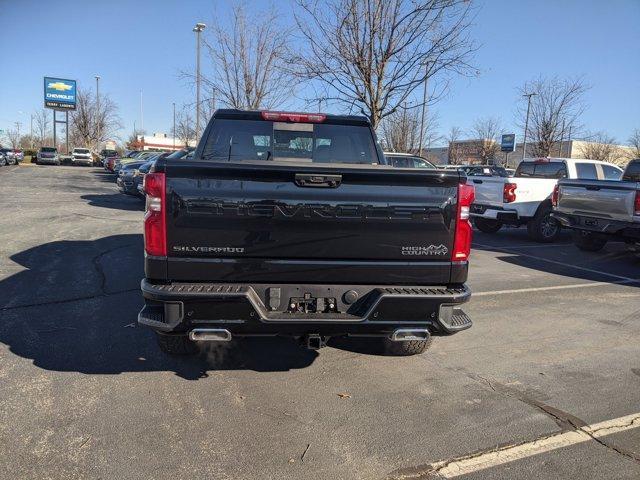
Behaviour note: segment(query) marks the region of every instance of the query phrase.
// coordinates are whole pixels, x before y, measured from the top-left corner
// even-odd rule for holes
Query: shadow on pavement
[[[183,378],[193,380],[208,376],[208,371],[245,369],[263,372],[306,368],[318,356],[317,352],[304,349],[294,341],[282,338],[263,338],[249,339],[221,348],[202,348],[202,355],[191,357],[170,357],[161,352],[155,341],[155,334],[148,328],[137,326],[137,314],[143,304],[138,284],[143,276],[142,234],[112,235],[92,241],[55,241],[32,248],[11,256],[11,260],[26,269],[0,281],[0,340],[16,355],[33,360],[34,365],[47,370],[78,372],[88,374],[116,374],[127,372],[171,371]]]
[[[81,199],[88,201],[89,205],[98,207],[130,211],[144,211],[145,206],[139,197],[136,197],[119,193],[110,193],[108,194],[96,194],[82,195]]]
[[[589,281],[608,282],[625,281],[625,279],[638,279],[637,283],[628,283],[640,287],[640,259],[627,250],[626,246],[620,242],[609,242],[601,252],[584,252],[574,246],[569,233],[564,233],[558,242],[551,244],[535,244],[515,229],[511,229],[515,231],[501,237],[500,233],[493,235],[484,234],[474,231],[474,242],[473,249],[483,251],[500,253],[495,259],[512,265],[556,275]]]

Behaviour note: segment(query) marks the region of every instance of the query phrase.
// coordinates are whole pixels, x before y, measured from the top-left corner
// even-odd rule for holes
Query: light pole
[[[523,142],[523,147],[522,160],[524,160],[526,152],[527,140],[528,123],[530,110],[531,98],[533,96],[538,94],[536,93],[527,93],[529,94],[524,94],[523,97],[528,97],[528,102],[526,116],[524,133]]]
[[[424,128],[426,112],[427,95],[428,87],[428,61],[425,64],[425,76],[424,85],[423,100],[421,116],[421,124],[419,140],[419,156],[422,157],[423,155],[423,142]]]
[[[175,151],[176,141],[176,117],[175,102],[173,102],[173,145]]]
[[[96,151],[98,151],[101,137],[100,132],[101,128],[100,111],[100,103],[99,88],[99,84],[100,76],[96,75],[95,77],[96,83],[96,139]]]
[[[192,31],[196,33],[196,114],[195,137],[196,143],[199,139],[200,127],[200,34],[207,26],[203,23],[198,23],[194,26]]]

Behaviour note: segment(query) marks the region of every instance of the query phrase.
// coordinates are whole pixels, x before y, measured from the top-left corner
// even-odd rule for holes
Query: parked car
[[[574,242],[579,249],[587,251],[599,251],[611,240],[623,241],[630,245],[636,252],[640,251],[640,159],[630,161],[619,180],[602,180],[598,179],[582,180],[574,180],[564,179],[559,181],[553,196],[554,209],[552,216],[564,226],[572,230]]]
[[[460,307],[472,295],[466,285],[472,230],[468,217],[474,188],[465,184],[459,172],[417,168],[408,176],[404,170],[388,168],[367,117],[219,109],[214,113],[191,161],[160,158],[144,179],[147,210],[144,218],[145,262],[146,277],[141,285],[145,303],[137,322],[155,329],[161,349],[169,353],[186,353],[194,350],[194,341],[229,341],[236,337],[278,335],[295,337],[309,348],[321,348],[331,336],[376,336],[389,354],[410,355],[423,352],[430,344],[432,335],[448,335],[471,327],[471,320]]]
[[[154,160],[163,156],[167,156],[168,152],[150,151],[133,158],[121,158],[117,159],[114,168],[114,173],[118,174],[123,167],[131,163],[144,163],[148,161]]]
[[[437,168],[430,162],[419,156],[405,153],[389,152],[384,152],[384,155],[390,165],[399,168],[410,168],[433,169]]]
[[[551,197],[558,180],[563,178],[576,179],[596,179],[619,178],[621,169],[609,163],[593,160],[554,158],[540,158],[538,159],[526,159],[519,164],[514,176],[469,176],[467,183],[475,187],[476,195],[471,211],[471,215],[476,227],[484,233],[494,233],[500,230],[503,225],[518,226],[526,225],[528,234],[532,240],[539,242],[553,242],[560,233],[560,224],[551,216],[552,208]]]
[[[118,175],[116,181],[118,187],[121,192],[126,194],[135,195],[137,194],[137,190],[136,185],[134,185],[133,177],[138,168],[144,164],[144,162],[141,161],[137,162],[132,162],[125,165],[118,171]]]
[[[72,164],[76,165],[80,165],[93,166],[93,160],[91,152],[88,148],[74,148],[72,152]]]
[[[14,165],[18,163],[16,159],[14,149],[8,148],[0,148],[0,152],[2,152],[4,156],[6,164],[7,165]]]
[[[60,165],[60,158],[56,147],[41,147],[37,154],[36,161],[37,165],[47,164]]]
[[[16,163],[19,163],[24,160],[24,153],[22,150],[18,149],[14,149],[14,157],[16,161]]]
[[[137,195],[143,198],[145,197],[144,188],[143,189],[145,175],[146,175],[155,163],[155,161],[148,161],[135,170],[133,174],[133,181],[136,192]]]
[[[0,149],[0,166],[6,166],[7,164],[7,158],[5,153]]]

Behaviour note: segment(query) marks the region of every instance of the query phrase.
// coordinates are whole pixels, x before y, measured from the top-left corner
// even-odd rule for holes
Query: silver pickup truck
[[[573,230],[574,243],[582,250],[591,251],[601,250],[609,240],[619,240],[630,244],[635,251],[640,251],[640,159],[635,159],[628,164],[620,180],[572,180],[564,179],[559,181],[552,198],[554,209],[552,215],[560,224]]]

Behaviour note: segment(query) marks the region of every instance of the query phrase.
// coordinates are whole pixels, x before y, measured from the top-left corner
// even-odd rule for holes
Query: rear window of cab
[[[541,162],[531,161],[527,162],[525,161],[519,164],[515,173],[515,177],[547,178],[550,179],[558,179],[567,177],[567,168],[565,162]]]
[[[379,164],[375,142],[369,126],[343,125],[323,123],[289,123],[276,121],[216,119],[209,131],[202,155],[203,160],[240,162],[245,161],[285,161],[329,164],[333,163],[364,164]]]

